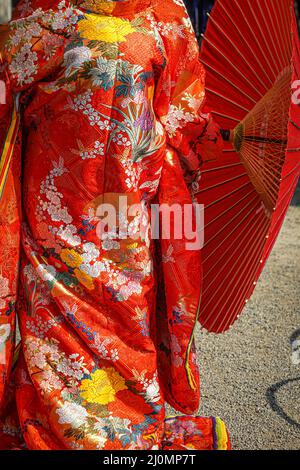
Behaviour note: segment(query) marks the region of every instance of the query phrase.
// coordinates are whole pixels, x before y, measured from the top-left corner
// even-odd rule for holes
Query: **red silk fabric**
[[[79,7],[75,2],[25,1],[17,9],[18,20],[0,28],[3,79],[9,86],[9,105],[18,93],[22,106],[22,124],[2,196],[0,213],[2,242],[0,250],[1,354],[1,445],[5,448],[54,449],[95,449],[226,448],[229,444],[226,432],[211,419],[184,417],[165,423],[165,401],[171,403],[178,411],[189,414],[197,410],[199,403],[199,378],[193,339],[201,288],[201,259],[199,250],[186,251],[186,239],[150,240],[146,216],[152,203],[191,204],[193,190],[199,183],[201,162],[216,157],[220,148],[220,136],[209,115],[201,113],[204,97],[204,72],[198,60],[198,49],[191,25],[182,3],[178,1],[146,2],[127,2],[126,16],[109,8],[116,2],[87,1]],[[130,238],[123,239],[117,235],[99,239],[97,208],[103,203],[117,204],[119,196],[127,196],[129,203],[139,203],[142,211],[130,220]],[[18,317],[21,336],[21,350],[11,375],[16,313]],[[7,142],[10,109],[2,107],[1,143]],[[136,222],[144,224],[145,236],[134,237]]]

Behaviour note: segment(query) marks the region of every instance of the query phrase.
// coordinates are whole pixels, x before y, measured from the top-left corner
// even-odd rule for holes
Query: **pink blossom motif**
[[[6,103],[6,85],[4,81],[0,80],[0,105],[5,105]],[[1,72],[1,66],[0,68],[0,74]]]
[[[45,370],[42,375],[42,379],[40,383],[40,386],[43,391],[48,393],[54,390],[58,390],[63,388],[63,383],[55,373],[51,370]]]
[[[48,59],[56,52],[57,48],[61,47],[64,43],[64,39],[63,38],[59,36],[55,36],[52,34],[47,34],[45,35],[44,35],[42,40],[43,42],[43,46],[45,54],[45,55]]]
[[[34,75],[36,75],[37,71],[37,64],[38,56],[36,52],[32,51],[30,44],[25,44],[16,55],[12,61],[9,67],[12,76],[16,78],[19,85],[28,84],[32,83],[34,79]]]
[[[173,334],[171,336],[171,348],[172,360],[174,364],[175,367],[179,367],[183,365],[183,359],[181,355],[181,348],[178,341],[177,337]]]
[[[121,106],[123,108],[127,108],[131,102],[132,100],[130,96],[126,98],[122,101]]]
[[[136,93],[133,99],[134,103],[136,104],[140,104],[147,103],[147,100],[143,91],[140,91]]]
[[[174,438],[187,438],[192,435],[198,435],[196,434],[202,435],[201,430],[197,429],[197,426],[195,422],[187,420],[179,420],[174,422],[172,425],[172,429]]]
[[[19,2],[19,3],[16,8],[17,13],[20,18],[30,15],[33,11],[33,9],[31,5],[31,0],[23,0],[23,2]]]
[[[120,288],[120,298],[122,298],[124,300],[128,300],[131,296],[135,294],[139,294],[142,292],[142,288],[140,284],[136,282],[132,282],[131,280],[126,286],[126,284],[121,287]]]
[[[6,304],[6,299],[4,298],[8,296],[10,291],[9,288],[9,283],[8,279],[0,275],[0,307],[1,309],[5,308]]]

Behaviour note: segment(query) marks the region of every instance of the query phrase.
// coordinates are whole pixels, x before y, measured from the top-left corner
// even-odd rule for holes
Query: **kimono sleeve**
[[[1,64],[2,70],[10,84],[11,92],[16,93],[24,91],[34,84],[44,79],[55,72],[62,65],[64,49],[66,41],[66,37],[63,32],[55,33],[47,23],[42,17],[34,14],[30,16],[10,22],[4,25],[0,25],[0,42]]]
[[[0,249],[0,413],[4,405],[6,387],[9,382],[15,349],[16,319],[16,306],[18,294],[18,280],[20,249],[21,217],[21,151],[22,133],[18,103],[24,92],[30,93],[30,87],[45,79],[59,67],[62,61],[65,38],[52,32],[36,17],[27,18],[11,22],[0,26],[0,171],[0,234],[1,238]]]
[[[156,111],[166,131],[168,144],[177,150],[181,158],[190,170],[196,171],[203,162],[214,160],[220,157],[223,146],[223,142],[219,128],[205,108],[205,71],[199,59],[199,48],[194,33],[186,28],[184,39],[180,38],[177,42],[166,41],[166,65],[157,85]]]

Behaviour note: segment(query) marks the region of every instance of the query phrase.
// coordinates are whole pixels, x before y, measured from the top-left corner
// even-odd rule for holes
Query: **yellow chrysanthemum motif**
[[[86,273],[77,268],[74,271],[74,273],[79,282],[87,289],[89,290],[93,290],[95,288],[92,277],[90,276]]]
[[[69,267],[74,268],[79,267],[83,262],[81,255],[74,250],[72,249],[63,249],[60,254],[61,260],[69,266]]]
[[[108,43],[113,43],[126,41],[126,36],[136,31],[132,26],[130,22],[124,19],[116,17],[100,16],[96,14],[86,14],[84,19],[78,22],[78,29],[82,38],[92,40],[100,41]]]
[[[95,403],[105,405],[114,401],[117,392],[127,389],[124,378],[113,368],[107,368],[102,370],[97,370],[91,374],[91,378],[82,380],[80,388],[81,393],[80,394],[83,399],[90,403]]]

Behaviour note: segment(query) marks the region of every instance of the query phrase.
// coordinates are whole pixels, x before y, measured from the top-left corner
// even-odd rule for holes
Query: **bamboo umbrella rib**
[[[232,40],[230,37],[219,24],[211,15],[208,15],[211,20],[211,21],[215,26],[217,30],[219,30],[237,52],[238,54],[243,60],[247,65],[251,71],[261,84],[264,88],[265,87],[267,86],[265,82],[263,82],[261,78],[258,74],[253,68],[249,59],[247,60],[244,55],[234,42]],[[265,73],[266,78],[270,83],[270,77]]]
[[[206,90],[215,95],[232,104],[242,110],[249,114],[250,110],[240,105],[236,102],[232,100],[231,100],[218,92],[208,87],[206,87]]]
[[[235,118],[231,116],[227,115],[224,114],[216,111],[211,111],[211,114],[214,114],[223,118],[231,120],[235,122],[240,123],[240,119]]]
[[[206,192],[209,190],[213,189],[219,186],[223,186],[226,183],[232,182],[237,180],[245,176],[247,176],[247,173],[243,173],[235,177],[228,179],[216,184],[200,190],[198,193],[198,194]]]
[[[286,145],[275,146],[276,144],[272,145],[272,153],[270,153],[268,148],[266,148],[266,144],[257,142],[249,141],[243,148],[240,153],[242,161],[250,159],[257,162],[260,162],[261,165],[269,165],[273,168],[276,167],[281,169],[282,165],[284,161],[284,157],[286,150]]]
[[[221,318],[223,315],[223,320],[219,326],[219,332],[227,329],[242,308],[242,306],[245,306],[248,300],[249,293],[249,289],[254,286],[255,272],[257,271],[259,263],[258,258],[261,257],[257,255],[262,253],[262,251],[253,251],[252,256],[248,258],[247,262],[244,266],[243,270],[241,272],[242,264],[239,265],[239,269],[235,273],[233,280],[235,280],[238,274],[238,281],[234,281],[240,286],[237,290],[234,299],[230,303],[230,308],[228,309],[229,313],[234,305],[235,307],[234,314],[228,315],[222,313],[225,308],[225,300],[218,314]],[[261,230],[261,236],[263,237],[266,232],[267,228],[266,223]],[[247,283],[242,282],[245,277],[245,272],[250,273]],[[254,248],[259,248],[258,241]],[[237,302],[240,297],[240,303]],[[214,324],[218,319],[216,317]],[[237,305],[239,306],[237,309]]]
[[[254,165],[258,165],[259,170],[269,169],[273,169],[273,179],[275,174],[274,170],[279,171],[281,171],[283,163],[283,152],[281,152],[276,159],[276,155],[274,155],[274,161],[270,158],[266,159],[262,162],[257,159],[257,156],[255,159],[255,148],[254,150],[248,149],[247,154],[248,155],[243,155],[242,160],[245,161],[251,161]]]
[[[201,175],[213,172],[220,170],[222,170],[232,168],[243,165],[242,162],[239,162],[228,165],[226,165],[219,167],[214,167],[209,169],[203,170],[201,170]],[[234,148],[233,150],[230,150],[230,152],[234,151],[235,152]],[[222,151],[225,152],[225,150]]]
[[[282,169],[282,165],[284,160],[284,156],[283,155],[285,151],[280,152],[278,162],[270,160],[270,161],[266,160],[262,162],[257,159],[257,154],[256,149],[251,150],[250,146],[246,154],[243,155],[243,161],[253,164],[257,171],[260,170],[267,170],[267,173],[270,169],[269,175],[270,173],[274,179],[274,169],[278,171]]]
[[[246,0],[249,7],[251,11],[253,17],[258,27],[262,37],[264,41],[264,45],[266,46],[269,57],[272,57],[272,54],[270,48],[269,43],[266,39],[265,33],[261,26],[256,14],[251,4],[251,2],[249,2],[249,0]],[[276,75],[273,71],[273,80],[275,79]],[[274,69],[274,67],[272,67],[271,70],[272,72]],[[257,3],[259,3],[258,1]],[[252,1],[254,0],[251,0]]]
[[[214,305],[214,310],[216,310],[220,304],[226,305],[226,302],[224,301],[224,297],[228,296],[228,292],[232,292],[231,286],[235,280],[236,274],[238,274],[241,268],[243,268],[242,274],[238,277],[241,279],[243,274],[253,260],[253,257],[256,261],[257,255],[257,249],[261,243],[261,238],[266,230],[268,223],[266,220],[262,219],[257,226],[255,231],[247,241],[247,243],[243,243],[239,255],[231,265],[231,268],[227,271],[225,276],[222,279],[216,290],[207,302],[204,308],[208,308],[211,303],[217,298],[218,300]],[[249,250],[249,246],[253,247],[252,256],[248,259],[248,263],[245,264],[241,263],[241,260]],[[219,291],[223,286],[226,282],[226,287],[223,291],[221,296],[218,296]],[[233,271],[235,274],[228,283],[227,281]],[[257,241],[253,246],[253,240]],[[240,269],[236,269],[238,265]],[[214,328],[215,321],[212,326]],[[209,319],[212,317],[208,317],[208,321]],[[253,277],[252,280],[253,283]]]
[[[218,216],[211,220],[209,221],[211,222],[206,223],[202,230],[207,230],[208,227],[229,212],[234,208],[240,204],[246,199],[249,197],[249,194],[246,194],[246,195],[232,205],[228,207],[225,211],[221,212]],[[206,207],[202,210],[205,211],[207,210],[207,207]],[[254,191],[253,192],[254,194]]]
[[[257,100],[252,97],[229,79],[229,78],[219,72],[209,64],[201,59],[200,59],[202,64],[205,66],[206,70],[211,70],[214,74],[219,76],[220,77],[234,88],[240,93],[246,97],[255,104],[256,104]],[[258,95],[262,97],[263,95],[257,92]]]
[[[239,3],[235,0],[232,0],[238,8],[240,10],[241,16],[244,20],[248,27],[249,31],[251,31],[252,36],[258,48],[262,53],[267,64],[268,64],[269,70],[272,70],[273,68],[270,63],[266,53],[262,49],[257,39],[257,37],[252,28],[246,16],[244,15],[243,17],[243,12],[241,7]],[[261,66],[261,72],[264,73],[265,71],[265,67],[262,67],[262,64],[260,64]]]
[[[261,176],[260,173],[263,169],[263,176],[264,180],[263,183],[266,190],[269,191],[264,183],[267,182],[269,187],[270,188],[274,187],[275,184],[275,195],[274,193],[275,197],[277,188],[278,190],[279,180],[278,180],[277,184],[274,178],[274,169],[276,169],[281,170],[282,166],[283,165],[277,165],[279,166],[274,165],[273,168],[273,173],[272,175],[272,171],[269,170],[270,167],[272,169],[271,163],[270,165],[265,164],[263,168],[261,167],[260,163],[256,161],[253,159],[247,159],[247,165],[249,165],[250,169],[252,169],[254,174],[261,180]]]
[[[269,144],[278,145],[282,147],[283,145],[287,146],[288,141],[286,140],[269,137],[261,137],[253,135],[247,135],[245,136],[244,137],[244,141],[249,143],[253,143],[254,145],[265,144]]]
[[[245,206],[228,222],[223,226],[221,228],[218,232],[214,233],[214,235],[206,241],[203,248],[207,249],[207,246],[214,240],[226,229],[231,226],[236,219],[256,200],[257,200],[257,196],[255,193],[255,197]],[[226,237],[224,237],[218,246],[218,248],[231,236],[236,229],[235,225],[232,231],[228,233]],[[207,260],[212,256],[212,252],[207,256],[203,255],[203,262],[207,262]],[[242,220],[245,221],[245,218],[249,216],[249,214],[251,214],[252,209],[250,209],[243,218]]]
[[[202,35],[203,40],[209,43],[222,57],[222,59],[226,60],[237,73],[250,85],[253,90],[255,90],[255,86],[252,83],[241,71],[238,67],[236,67],[234,63],[227,57],[223,55],[222,54],[218,47],[206,37],[207,36]]]
[[[276,225],[277,225],[282,222],[282,217],[287,210],[289,206],[290,202],[290,201],[289,197],[288,200],[285,204],[284,208],[279,217]],[[232,320],[235,318],[236,314],[240,309],[241,308],[241,304],[237,305],[236,309],[232,314],[229,320],[228,326],[230,323],[231,325]],[[287,191],[283,199],[284,202],[285,197],[286,199],[286,196],[290,195],[290,191]],[[251,289],[251,286],[250,287]]]
[[[214,305],[215,310],[219,304],[223,305],[219,311],[219,315],[221,316],[226,304],[226,295],[228,295],[228,292],[232,292],[231,285],[235,284],[240,285],[240,291],[236,292],[234,299],[230,303],[231,306],[236,304],[236,299],[241,290],[245,289],[245,293],[243,297],[243,303],[246,303],[246,285],[248,288],[248,285],[254,282],[254,275],[253,271],[255,267],[258,263],[258,259],[262,253],[262,250],[258,250],[261,243],[261,239],[264,237],[267,230],[268,223],[265,219],[258,228],[251,239],[251,243],[254,237],[255,242],[251,254],[246,263],[241,263],[241,259],[244,255],[246,248],[241,252],[230,272],[226,276],[226,278],[230,275],[232,270],[235,273],[227,285],[227,291],[225,288],[221,296],[218,300],[217,305]],[[244,275],[245,272],[250,272],[249,281],[247,286],[243,281]],[[224,321],[220,325],[220,330],[224,329]],[[213,327],[218,319],[216,317],[212,327]],[[227,279],[223,279],[222,284],[227,280]],[[235,281],[238,274],[238,282]],[[238,268],[234,270],[237,264]],[[224,314],[224,319],[225,321],[226,316]],[[228,328],[229,323],[227,323]]]
[[[237,24],[232,18],[232,17],[222,3],[223,2],[219,2],[219,5],[222,7],[223,11],[228,18],[229,18],[232,24],[235,28],[237,31],[241,39],[241,42],[242,44],[244,40],[244,36]],[[247,45],[252,54],[252,55],[256,62],[260,67],[260,71],[264,74],[265,72],[265,70],[261,63],[257,60],[257,55],[253,50],[251,44],[248,43]]]
[[[246,187],[249,186],[251,187],[251,191],[249,191],[248,196],[255,192],[257,197],[257,195],[256,191],[252,184],[250,180],[243,184],[245,185],[240,186],[234,190],[227,193],[223,196],[222,197],[215,200],[209,204],[205,206],[205,210],[212,209],[210,208],[217,204],[218,204],[228,198],[239,192]],[[228,207],[231,209],[232,209],[234,205]]]
[[[287,145],[284,141],[276,143],[276,139],[270,139],[270,141],[259,141],[250,139],[252,140],[245,140],[243,144],[242,148],[240,152],[243,155],[253,152],[259,152],[256,156],[255,160],[261,159],[262,163],[263,162],[269,161],[270,158],[275,158],[275,157],[279,160],[283,160]],[[270,148],[270,144],[272,145]]]
[[[265,29],[268,33],[269,39],[268,44],[271,44],[273,49],[273,53],[270,54],[270,57],[272,57],[276,55],[276,51],[274,47],[274,42],[272,39],[272,37],[270,29],[269,24],[266,20],[266,17],[263,11],[262,10],[261,2],[259,1],[258,0],[257,4],[264,22],[264,27]],[[276,66],[276,70],[277,74],[281,71],[283,64],[284,63],[280,64],[279,62],[274,62],[274,63]]]
[[[282,44],[279,39],[278,34],[278,30],[274,24],[273,17],[273,16],[270,11],[269,7],[268,2],[265,2],[265,6],[267,10],[269,17],[269,19],[272,25],[272,27],[277,44],[277,48],[276,49],[279,54],[280,54],[282,67],[286,64],[284,56],[282,52]]]
[[[266,172],[264,172],[264,178],[263,182],[261,178],[259,175],[259,171],[261,168],[255,165],[253,161],[248,161],[247,164],[249,168],[253,175],[252,179],[250,174],[250,176],[251,182],[253,178],[253,184],[255,185],[256,180],[262,185],[265,192],[273,196],[276,196],[276,191],[278,188],[279,184],[272,180],[270,175],[266,176]],[[275,189],[275,193],[271,193],[272,187],[274,191]],[[268,186],[265,184],[267,182]]]
[[[204,279],[206,279],[209,275],[216,267],[222,259],[226,257],[229,251],[232,257],[234,253],[231,250],[232,247],[237,247],[236,240],[235,238],[227,248],[223,251],[220,257],[216,260],[215,264],[212,265],[209,270],[205,272]],[[249,219],[244,227],[243,225],[242,229],[239,235],[240,236],[244,236],[247,232],[248,227],[249,227],[256,218],[257,216],[255,208],[252,210],[248,212],[252,212],[252,218],[249,217]],[[210,284],[207,287],[205,291],[206,292],[214,282],[214,279],[212,279]],[[242,225],[241,221],[240,223],[236,225],[236,228],[238,228]],[[202,263],[206,264],[208,258],[202,261],[204,262]],[[215,253],[219,248],[218,246],[215,250]],[[257,209],[259,208],[259,204],[257,204]],[[229,238],[231,237],[226,237],[226,241]],[[231,259],[230,257],[228,263]]]

